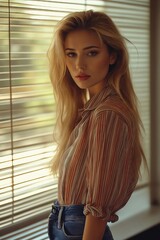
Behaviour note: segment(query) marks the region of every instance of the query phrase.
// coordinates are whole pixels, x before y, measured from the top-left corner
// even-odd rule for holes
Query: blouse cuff
[[[113,222],[111,223],[118,221],[119,217],[114,213],[110,213],[112,212],[108,209],[102,210],[102,207],[96,207],[90,205],[90,204],[86,204],[88,205],[85,205],[83,213],[85,214],[83,215],[91,214],[93,216],[101,218],[104,220],[107,220],[107,222]]]

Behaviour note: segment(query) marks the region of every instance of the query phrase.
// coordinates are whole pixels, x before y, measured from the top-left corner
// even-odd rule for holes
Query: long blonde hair
[[[120,33],[116,26],[109,16],[101,12],[96,12],[89,10],[90,11],[75,12],[68,15],[59,22],[54,33],[54,38],[48,52],[48,55],[50,63],[50,76],[54,90],[55,98],[57,105],[57,120],[56,129],[58,129],[58,134],[56,134],[57,150],[53,160],[52,169],[54,173],[58,171],[60,160],[70,135],[76,124],[79,109],[83,107],[87,99],[86,94],[87,94],[86,90],[82,90],[75,84],[70,75],[65,63],[64,44],[65,39],[68,33],[75,30],[80,29],[92,30],[96,32],[102,41],[108,46],[109,50],[116,54],[116,61],[114,65],[112,65],[107,78],[108,84],[114,89],[124,102],[135,119],[135,124],[136,130],[135,134],[136,140],[136,149],[140,156],[135,161],[136,168],[138,173],[141,160],[145,158],[140,141],[140,130],[142,125],[137,107],[137,98],[132,85],[129,68],[129,59],[124,37]]]

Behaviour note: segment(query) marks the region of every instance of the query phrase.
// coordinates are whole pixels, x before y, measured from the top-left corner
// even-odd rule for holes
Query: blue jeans
[[[85,215],[83,214],[83,210],[84,206],[80,205],[60,206],[57,201],[56,201],[52,207],[52,209],[50,215],[49,214],[48,231],[49,239],[52,240],[82,240],[83,233],[85,222]],[[106,226],[105,232],[103,238],[103,240],[113,240],[113,239],[112,235],[108,226]]]

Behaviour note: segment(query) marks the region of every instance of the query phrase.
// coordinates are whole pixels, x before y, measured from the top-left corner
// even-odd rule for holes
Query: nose
[[[77,71],[78,70],[82,70],[86,69],[86,63],[84,57],[80,56],[77,56],[76,63],[75,62],[76,66]]]

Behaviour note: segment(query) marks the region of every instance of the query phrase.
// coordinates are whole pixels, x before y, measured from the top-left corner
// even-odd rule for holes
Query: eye
[[[98,53],[98,51],[94,50],[91,51],[87,53],[89,54],[86,55],[91,56],[96,56]]]
[[[75,57],[76,55],[76,53],[74,52],[67,52],[66,55],[67,56],[71,58]]]

